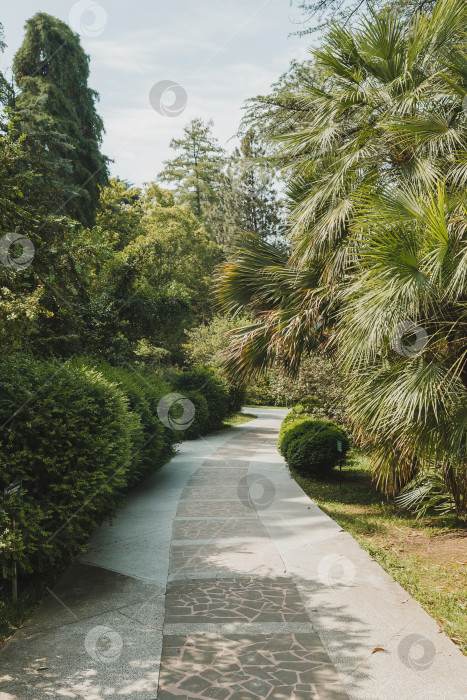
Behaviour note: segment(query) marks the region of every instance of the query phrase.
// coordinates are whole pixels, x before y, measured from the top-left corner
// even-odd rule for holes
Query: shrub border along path
[[[244,638],[257,635],[249,655],[265,652],[279,662],[276,677],[286,695],[294,684],[297,657],[290,657],[291,644],[305,656],[312,649],[307,635],[313,635],[313,676],[307,659],[308,681],[295,697],[310,695],[309,681],[321,679],[320,698],[327,700],[343,697],[328,660],[333,662],[350,700],[391,700],[396,697],[414,700],[459,700],[465,696],[466,659],[421,607],[360,548],[355,540],[313,503],[291,477],[275,447],[283,410],[258,411],[259,419],[199,440],[183,443],[180,454],[132,492],[112,523],[105,523],[91,539],[86,553],[70,568],[45,604],[1,652],[0,661],[5,674],[2,689],[13,698],[43,698],[60,693],[99,700],[107,695],[153,700],[160,680],[159,700],[175,697],[171,684],[186,681],[185,697],[213,697],[206,689],[231,687],[232,681],[221,659],[242,658],[235,634]],[[215,590],[233,578],[239,582],[230,586],[226,603],[233,617],[243,610],[234,591],[251,579],[252,591],[280,585],[291,594],[285,605],[283,592],[263,598],[271,614],[297,614],[296,621],[277,622],[274,616],[260,625],[232,619],[217,623],[212,613],[219,608]],[[233,675],[250,684],[248,693],[265,698],[265,678],[257,663],[244,666]],[[198,610],[204,623],[191,614],[193,601],[199,602],[200,580],[214,589]],[[214,523],[226,523],[225,533],[207,533]],[[182,647],[185,651],[181,665],[173,664]],[[185,621],[175,619],[184,613],[177,601],[185,601]],[[190,667],[190,659],[199,660],[201,667]],[[162,675],[158,676],[163,638]],[[262,495],[252,487],[263,484]],[[292,580],[300,597],[289,588]],[[415,645],[424,639],[424,650]],[[108,645],[98,644],[104,635]],[[180,681],[182,668],[189,670]]]

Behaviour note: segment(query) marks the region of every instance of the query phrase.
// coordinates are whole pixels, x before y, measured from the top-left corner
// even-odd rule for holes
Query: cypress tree
[[[45,13],[36,13],[25,25],[26,32],[24,40],[15,57],[13,67],[16,83],[20,91],[16,99],[15,110],[36,152],[42,151],[45,161],[56,160],[57,213],[65,214],[89,226],[94,225],[94,216],[99,197],[99,187],[108,183],[108,159],[100,153],[103,130],[103,123],[96,111],[95,104],[99,95],[88,86],[89,68],[89,58],[81,46],[79,37],[63,22]]]

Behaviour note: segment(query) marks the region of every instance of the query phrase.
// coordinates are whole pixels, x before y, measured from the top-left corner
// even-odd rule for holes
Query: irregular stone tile
[[[169,584],[167,590],[165,620],[166,624],[175,623],[223,622],[235,621],[244,622],[279,622],[308,620],[306,611],[293,582],[286,578],[256,578],[247,578],[210,580],[176,581]]]
[[[158,700],[167,700],[178,697],[199,699],[219,697],[229,700],[263,699],[270,700],[346,700],[347,696],[337,675],[317,635],[312,633],[276,635],[174,635],[165,637],[159,687]]]
[[[202,465],[200,465],[204,468],[209,468],[213,467],[218,469],[233,468],[247,468],[249,464],[249,460],[243,460],[231,458],[226,453],[225,457],[217,457],[213,456],[217,453],[213,453],[211,457],[203,461]],[[228,464],[226,463],[226,459],[228,459]]]
[[[230,572],[249,573],[254,571],[258,573],[271,572],[280,573],[284,572],[284,565],[274,546],[267,540],[263,542],[246,542],[242,544],[223,543],[219,541],[201,545],[192,545],[172,546],[171,551],[169,572],[173,574],[177,573],[198,572]]]
[[[241,478],[248,473],[248,467],[243,468],[235,467],[230,468],[224,467],[213,466],[211,467],[201,467],[193,475],[192,479],[199,479],[201,478],[209,480],[213,478],[228,479],[236,477]]]
[[[233,538],[268,537],[267,533],[265,529],[258,519],[248,519],[242,520],[231,518],[233,519],[215,520],[175,520],[173,528],[173,540],[180,540],[193,539],[195,540]]]
[[[237,492],[240,483],[240,479],[230,486],[205,486],[187,487],[182,491],[181,500],[189,499],[194,501],[205,500],[234,500],[239,497]]]
[[[253,506],[247,502],[233,500],[229,501],[199,501],[181,500],[178,507],[177,513],[177,517],[223,517],[228,518],[246,516],[257,517],[257,513]]]

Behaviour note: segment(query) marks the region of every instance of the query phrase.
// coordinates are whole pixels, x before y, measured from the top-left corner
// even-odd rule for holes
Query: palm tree
[[[221,305],[230,313],[248,312],[255,322],[234,332],[226,363],[227,371],[243,376],[263,370],[275,360],[281,359],[294,371],[302,355],[321,342],[336,348],[348,381],[350,407],[356,432],[376,452],[375,473],[385,491],[396,491],[421,469],[436,467],[443,471],[460,509],[467,502],[461,487],[466,461],[467,399],[465,324],[466,320],[467,216],[464,193],[467,180],[467,116],[461,104],[467,92],[467,62],[464,55],[467,6],[463,0],[439,0],[432,13],[403,19],[390,7],[363,20],[356,28],[334,26],[314,56],[313,80],[301,90],[301,128],[281,138],[288,168],[292,226],[290,232],[291,254],[287,257],[249,237],[221,271],[218,288]],[[400,350],[411,345],[403,339],[414,328],[428,339],[417,354]]]

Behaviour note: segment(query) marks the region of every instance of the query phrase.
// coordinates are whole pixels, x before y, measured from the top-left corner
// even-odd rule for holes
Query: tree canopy
[[[33,145],[58,163],[60,174],[57,194],[61,196],[60,211],[80,221],[85,225],[92,225],[99,197],[99,186],[107,182],[107,160],[100,152],[103,130],[103,123],[96,110],[97,93],[88,86],[89,70],[89,58],[81,47],[78,35],[74,34],[67,24],[45,13],[39,13],[27,21],[25,38],[14,59],[13,69],[19,92],[16,98],[15,109],[26,133],[36,135]]]

